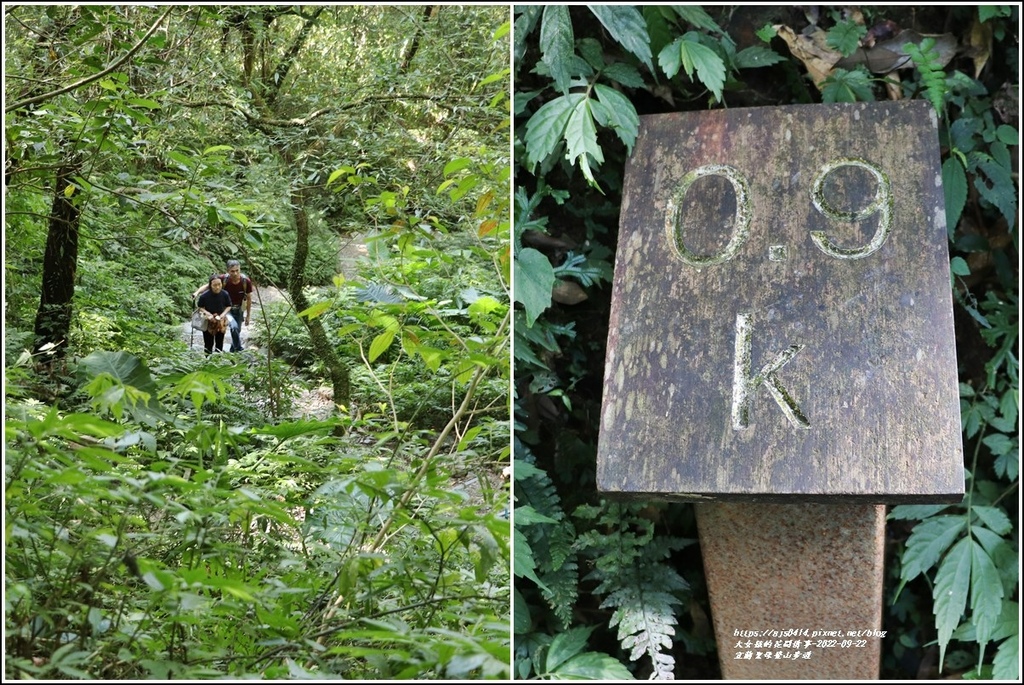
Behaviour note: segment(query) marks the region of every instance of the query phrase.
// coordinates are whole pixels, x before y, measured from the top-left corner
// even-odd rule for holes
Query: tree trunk
[[[57,171],[44,257],[40,303],[35,320],[34,330],[36,337],[34,349],[38,352],[44,345],[51,344],[55,346],[55,354],[58,358],[64,355],[71,322],[78,248],[80,213],[72,198],[65,193],[70,185],[70,178],[80,172],[81,161],[66,161]]]
[[[303,292],[305,284],[304,272],[308,255],[309,227],[305,204],[307,199],[305,190],[293,189],[290,198],[295,223],[296,239],[288,286],[289,293],[296,311],[301,312],[310,306]],[[316,318],[300,317],[308,331],[314,352],[319,359],[324,362],[330,373],[333,389],[333,401],[337,404],[347,404],[350,397],[350,375],[348,369],[341,360],[326,333],[320,320]]]

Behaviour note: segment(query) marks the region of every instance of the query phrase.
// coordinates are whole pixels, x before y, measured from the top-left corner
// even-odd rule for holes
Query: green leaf
[[[955,157],[951,156],[942,164],[941,174],[945,199],[946,219],[947,232],[952,236],[958,223],[966,201],[968,188],[966,175],[963,166]]]
[[[525,143],[526,147],[526,168],[532,172],[536,166],[551,154],[562,139],[570,117],[575,107],[584,97],[580,92],[559,97],[547,103],[531,116],[526,125]]]
[[[367,356],[368,362],[373,362],[391,346],[395,336],[395,331],[389,329],[376,336],[370,345]]]
[[[517,635],[524,635],[530,632],[532,626],[529,605],[518,590],[519,589],[513,588],[513,632]]]
[[[527,43],[527,38],[532,32],[541,14],[543,7],[539,5],[528,5],[523,7],[523,11],[515,21],[514,40],[514,65],[517,72],[521,61],[525,54]]]
[[[443,170],[443,175],[447,177],[448,176],[472,165],[473,161],[468,158],[459,158],[451,161],[446,164]]]
[[[1015,633],[1000,644],[993,662],[992,678],[996,680],[1020,681],[1019,661],[1019,633]]]
[[[769,48],[758,46],[751,46],[736,53],[734,62],[737,68],[754,68],[768,66],[779,63],[784,62],[785,58],[780,55]]]
[[[1012,13],[1012,6],[987,6],[983,5],[978,7],[978,13],[979,21],[983,23],[993,18],[1004,17],[1009,17]]]
[[[557,89],[564,94],[568,93],[571,78],[570,67],[574,53],[574,44],[573,31],[568,8],[564,5],[552,5],[545,6],[543,13],[540,35],[540,44],[542,51],[542,60],[548,68]]]
[[[201,156],[205,157],[210,155],[234,150],[233,146],[225,145],[217,145],[206,148],[203,152]]]
[[[888,519],[893,520],[921,520],[926,519],[938,513],[949,506],[940,504],[938,505],[900,505],[893,508],[888,515]]]
[[[523,505],[515,509],[515,521],[517,526],[534,524],[539,523],[548,523],[557,524],[558,521],[546,515],[539,512],[533,507],[529,505]]]
[[[536,565],[529,542],[523,533],[518,528],[513,528],[513,572],[515,576],[528,578],[542,589],[550,591],[548,587],[538,578],[535,571]]]
[[[561,666],[556,673],[558,679],[605,680],[635,680],[634,676],[630,672],[620,661],[606,654],[595,652],[588,652],[572,658]]]
[[[606,116],[606,120],[601,121],[602,125],[611,127],[626,146],[627,154],[631,152],[638,133],[639,125],[639,118],[631,101],[613,88],[597,84],[593,87],[598,100],[603,106],[603,112]]]
[[[867,28],[850,20],[842,20],[829,30],[826,39],[826,44],[839,52],[845,57],[849,56],[858,48],[860,39],[867,34]]]
[[[933,567],[944,552],[964,530],[966,522],[964,516],[938,516],[926,520],[914,527],[903,554],[900,580],[907,582]]]
[[[545,663],[545,671],[550,674],[556,672],[560,666],[571,658],[580,654],[586,647],[588,640],[593,628],[575,627],[555,636],[548,648]]]
[[[698,5],[673,5],[672,8],[679,17],[689,24],[697,28],[717,33],[724,36],[725,33],[703,8]]]
[[[984,655],[984,646],[991,638],[1002,609],[1003,588],[996,566],[983,548],[972,540],[971,545],[971,618],[976,630],[976,640],[981,646],[979,657],[979,668]]]
[[[592,102],[589,98],[582,97],[573,109],[571,113],[565,129],[565,138],[567,145],[567,157],[571,163],[578,164],[585,176],[591,184],[596,184],[590,165],[590,159],[598,165],[604,161],[602,150],[598,144],[596,126],[591,106]]]
[[[771,40],[777,36],[777,31],[771,23],[768,23],[756,31],[755,33],[759,39],[766,43],[770,43]]]
[[[325,300],[314,304],[301,312],[298,313],[297,316],[309,319],[313,319],[321,315],[330,309],[333,304],[333,300]]]
[[[1007,145],[1018,145],[1018,131],[1011,126],[1003,124],[996,129],[996,136],[999,141]]]
[[[839,68],[834,69],[832,73],[821,85],[822,101],[826,103],[868,101],[874,101],[874,94],[871,87],[871,77],[862,67],[849,71]]]
[[[970,274],[970,269],[965,260],[962,257],[956,256],[951,259],[950,264],[951,272],[955,275],[962,276],[966,276]]]
[[[970,582],[972,558],[972,540],[965,537],[953,546],[940,565],[936,574],[933,592],[934,610],[940,650],[940,660],[939,669],[941,673],[946,648],[953,632],[959,624],[966,608]]]
[[[545,255],[533,248],[523,248],[516,257],[514,265],[514,287],[515,299],[525,307],[527,327],[531,327],[538,317],[551,304],[551,294],[555,281],[553,268]]]
[[[988,529],[999,535],[1005,535],[1011,531],[1013,527],[1012,523],[1004,510],[993,506],[983,506],[975,505],[971,507],[971,511],[978,516]]]
[[[637,69],[631,65],[621,62],[617,62],[605,67],[602,71],[602,75],[623,85],[632,88],[640,88],[644,86],[644,81]]]
[[[1010,172],[989,155],[975,152],[971,154],[971,159],[974,166],[982,172],[975,179],[974,185],[984,199],[999,209],[1007,221],[1008,225],[1013,226],[1016,213],[1016,189]]]
[[[615,41],[635,56],[653,72],[653,68],[650,41],[645,20],[637,8],[629,5],[588,5],[589,9],[599,20]]]
[[[659,64],[668,78],[673,78],[682,68],[691,79],[695,70],[698,80],[713,92],[717,100],[721,101],[722,88],[725,82],[726,71],[724,61],[711,49],[701,44],[696,33],[689,32],[664,48],[658,55]]]

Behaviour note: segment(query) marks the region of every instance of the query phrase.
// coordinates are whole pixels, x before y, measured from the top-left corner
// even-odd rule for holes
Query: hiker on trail
[[[211,354],[215,346],[218,352],[223,352],[224,335],[230,318],[231,298],[223,288],[223,281],[219,275],[213,275],[209,281],[206,291],[199,298],[197,304],[199,309],[203,312],[208,321],[207,328],[203,332],[205,355]]]
[[[231,318],[229,322],[232,343],[230,348],[230,352],[239,352],[243,349],[241,344],[240,333],[242,325],[251,320],[251,307],[253,287],[251,279],[241,273],[239,260],[227,260],[227,273],[220,275],[224,291],[228,293],[231,301]],[[209,286],[204,285],[194,293],[194,298],[207,290]]]

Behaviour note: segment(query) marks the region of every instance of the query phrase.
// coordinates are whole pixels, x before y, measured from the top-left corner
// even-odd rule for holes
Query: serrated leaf
[[[645,20],[637,8],[629,5],[588,5],[589,9],[599,20],[615,41],[635,56],[653,72],[653,68],[650,41]]]
[[[1019,656],[1019,634],[1015,634],[1000,644],[993,662],[992,678],[996,680],[1020,681]]]
[[[952,274],[960,276],[966,276],[970,274],[970,269],[965,260],[962,257],[956,256],[950,260],[950,267]]]
[[[540,41],[542,60],[547,67],[557,89],[564,94],[568,93],[571,77],[570,67],[574,53],[574,42],[572,25],[567,5],[552,5],[545,6],[541,22]]]
[[[515,21],[514,38],[514,65],[517,72],[522,59],[525,54],[527,42],[527,38],[532,32],[535,27],[537,22],[541,15],[543,7],[539,5],[528,5],[523,7],[523,11]]]
[[[975,160],[977,168],[983,173],[975,178],[975,186],[984,199],[998,208],[1006,219],[1009,226],[1013,226],[1016,213],[1016,190],[1009,171],[990,156],[978,153],[974,153],[971,157]]]
[[[663,48],[658,55],[658,62],[661,69],[669,79],[674,78],[678,73],[682,67],[682,58],[680,45],[683,38],[678,38]]]
[[[933,567],[944,552],[964,530],[966,521],[963,516],[938,516],[929,519],[914,527],[903,554],[900,580],[907,582]]]
[[[778,63],[784,62],[785,58],[780,55],[769,48],[758,46],[751,46],[742,50],[735,55],[734,62],[736,67],[740,69],[749,68],[755,68],[769,66]]]
[[[941,673],[946,648],[953,632],[959,624],[966,608],[970,584],[973,541],[968,538],[964,538],[952,547],[940,565],[936,574],[933,591],[934,611],[940,654],[939,669]]]
[[[848,71],[837,67],[829,77],[824,80],[821,85],[822,101],[826,103],[868,101],[874,101],[874,95],[871,85],[871,76],[861,68]]]
[[[900,505],[893,508],[890,512],[887,518],[890,520],[921,520],[926,519],[938,513],[949,505],[940,504],[938,505]]]
[[[984,654],[984,646],[991,638],[1002,609],[1003,587],[996,567],[987,553],[978,543],[971,541],[971,619],[976,629],[976,640],[981,646],[979,658],[979,667]]]
[[[563,138],[567,124],[576,104],[585,97],[580,92],[559,97],[545,104],[531,116],[526,125],[526,132],[524,142],[526,146],[526,167],[532,172],[536,166],[555,150],[556,146]]]
[[[516,257],[514,265],[514,288],[515,300],[523,304],[525,310],[527,327],[531,327],[538,317],[551,304],[551,291],[555,281],[554,271],[546,256],[533,248],[524,248]]]
[[[942,165],[941,174],[945,199],[946,221],[948,232],[952,236],[961,216],[967,197],[967,180],[963,166],[956,158],[951,156]]]
[[[523,505],[515,509],[515,521],[517,526],[522,525],[527,525],[539,523],[550,523],[555,524],[559,522],[546,515],[539,512],[533,507],[529,505]]]
[[[513,528],[513,572],[515,576],[528,578],[542,589],[548,589],[546,585],[538,578],[535,571],[536,565],[529,542],[523,533],[518,528]]]
[[[644,82],[640,74],[636,68],[629,64],[621,62],[616,62],[604,68],[602,74],[608,78],[628,87],[635,88],[643,88]]]
[[[974,505],[970,510],[977,515],[988,529],[999,535],[1004,535],[1012,531],[1013,525],[1005,511],[997,507],[989,506],[982,506]]]
[[[620,139],[626,145],[627,153],[630,153],[637,136],[639,127],[639,118],[631,101],[622,94],[612,88],[597,83],[594,88],[598,100],[604,107],[609,120],[605,125],[613,128]]]
[[[679,49],[683,67],[689,77],[695,71],[697,79],[715,95],[716,100],[720,102],[725,81],[726,73],[725,62],[712,49],[700,43],[696,34],[688,33],[681,38]]]
[[[1019,450],[1014,450],[1011,452],[998,456],[993,465],[997,475],[1000,477],[1004,477],[1012,482],[1017,481],[1019,474]]]
[[[847,57],[853,53],[859,45],[860,39],[867,34],[867,30],[864,26],[848,20],[842,20],[829,30],[826,37],[826,44],[841,53],[843,57]]]
[[[725,33],[703,8],[698,5],[673,5],[672,8],[678,16],[686,22],[697,28],[724,35]]]
[[[766,43],[770,43],[770,41],[778,35],[777,31],[771,23],[768,23],[756,31],[755,33],[759,39]]]
[[[565,129],[565,139],[567,146],[567,157],[571,163],[579,166],[590,183],[596,184],[589,163],[591,159],[598,165],[604,161],[602,150],[598,144],[596,126],[591,108],[592,100],[583,96],[572,110]]]

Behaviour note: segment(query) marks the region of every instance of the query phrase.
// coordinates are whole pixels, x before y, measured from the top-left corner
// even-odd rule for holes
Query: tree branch
[[[51,92],[16,102],[6,107],[4,111],[6,113],[25,106],[38,103],[65,93],[70,92],[99,79],[116,70],[126,62],[136,53],[140,50],[164,20],[175,8],[172,5],[150,28],[144,36],[122,57],[103,70],[67,86]]]

